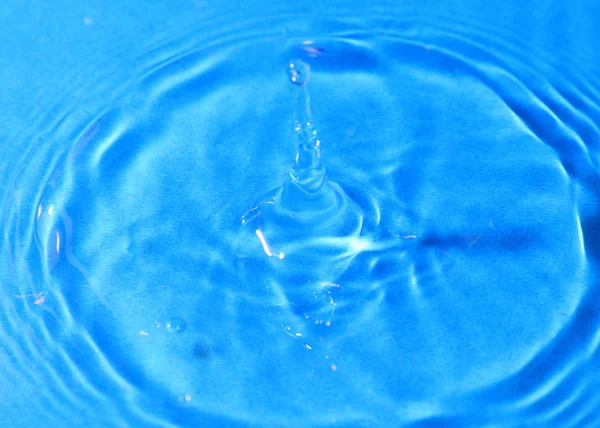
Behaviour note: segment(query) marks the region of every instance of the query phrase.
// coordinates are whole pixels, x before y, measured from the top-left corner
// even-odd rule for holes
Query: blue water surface
[[[216,2],[209,0],[138,2],[8,0],[0,6],[0,224],[0,427],[361,427],[600,427],[600,57],[598,53],[600,3],[593,1],[381,1],[367,4],[348,2]]]

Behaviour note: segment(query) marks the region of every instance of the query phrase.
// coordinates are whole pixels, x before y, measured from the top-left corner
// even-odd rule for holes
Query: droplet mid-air
[[[300,60],[290,61],[288,71],[288,76],[291,82],[297,85],[303,85],[308,81],[310,69],[308,65],[304,62]]]

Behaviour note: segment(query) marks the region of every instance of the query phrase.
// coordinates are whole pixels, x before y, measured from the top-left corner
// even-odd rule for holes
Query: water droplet
[[[165,324],[167,331],[168,331],[172,333],[179,333],[183,332],[186,328],[187,325],[186,325],[185,321],[179,318],[172,318]]]
[[[310,72],[310,68],[308,64],[298,59],[290,62],[287,71],[288,76],[291,82],[297,85],[304,85],[308,80]]]

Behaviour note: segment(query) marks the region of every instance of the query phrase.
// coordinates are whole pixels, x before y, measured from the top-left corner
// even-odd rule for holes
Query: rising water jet
[[[328,179],[321,157],[321,142],[318,138],[312,115],[307,85],[310,75],[310,66],[299,59],[289,62],[287,73],[290,82],[294,84],[296,95],[294,106],[295,119],[294,130],[298,140],[296,154],[287,178],[283,184],[260,197],[242,218],[242,238],[238,241],[237,252],[242,256],[262,254],[280,260],[297,260],[308,258],[312,259],[310,266],[315,267],[317,253],[321,256],[327,255],[329,259],[345,259],[352,239],[359,236],[362,228],[363,214],[359,206],[349,198],[340,185]],[[244,235],[252,240],[245,243]]]
[[[242,218],[242,227],[235,251],[242,258],[267,256],[275,263],[290,263],[286,269],[288,275],[299,267],[303,270],[301,277],[305,280],[320,283],[332,281],[342,273],[355,254],[355,242],[361,233],[363,222],[363,213],[360,207],[350,199],[341,186],[328,179],[322,160],[321,151],[322,145],[318,137],[311,110],[307,85],[310,75],[310,66],[299,59],[289,62],[286,72],[295,89],[294,111],[295,115],[294,131],[297,138],[297,151],[285,183],[257,199],[253,206]],[[285,280],[286,286],[291,282]]]

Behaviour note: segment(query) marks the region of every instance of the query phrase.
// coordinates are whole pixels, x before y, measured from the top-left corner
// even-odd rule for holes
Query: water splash
[[[202,420],[209,425],[329,425],[366,425],[377,419],[382,425],[531,425],[592,424],[596,412],[598,325],[598,200],[597,89],[578,55],[542,68],[549,49],[530,55],[499,29],[473,19],[470,29],[453,14],[438,21],[428,13],[427,44],[414,36],[411,14],[382,16],[356,28],[348,18],[338,21],[333,40],[306,41],[285,52],[286,58],[300,56],[314,67],[303,74],[299,65],[282,64],[296,76],[279,94],[265,52],[278,52],[282,34],[304,30],[293,13],[290,21],[262,12],[264,19],[219,26],[224,32],[195,31],[159,49],[160,36],[143,38],[153,45],[140,64],[135,54],[109,61],[94,42],[87,58],[113,74],[107,79],[69,79],[72,84],[62,101],[46,94],[47,85],[33,85],[18,102],[4,136],[7,161],[0,160],[4,206],[2,329],[7,375],[3,381],[8,399],[0,420],[36,426],[43,419],[58,427],[74,417],[101,425],[186,425]],[[326,190],[339,179],[345,202],[349,196],[365,215],[358,234],[342,218],[315,203],[330,229],[308,210],[312,200],[302,193],[294,221],[273,214],[297,201],[282,199],[285,176],[272,192],[260,198],[240,236],[248,237],[247,262],[228,264],[230,231],[226,213],[240,212],[235,196],[254,199],[257,157],[271,174],[292,173],[296,151],[289,153],[290,169],[274,167],[279,158],[264,159],[265,142],[279,135],[279,112],[270,111],[274,97],[289,98],[289,112],[306,113],[292,97],[312,90],[319,66],[335,84],[328,88],[327,110],[343,112],[340,151],[333,151],[317,115],[311,129],[317,129]],[[126,95],[129,100],[79,138],[83,123]],[[190,326],[183,333],[166,331],[163,314],[181,315]],[[338,280],[316,287],[313,278],[338,275],[352,255],[362,251]],[[298,145],[292,122],[285,143]],[[47,78],[66,75],[40,67]],[[98,304],[98,289],[113,309]],[[184,416],[174,405],[190,402]],[[234,391],[236,399],[223,404],[222,397]],[[146,328],[160,318],[162,331]],[[32,110],[20,102],[26,99],[39,105]],[[367,382],[376,395],[359,390]],[[249,75],[248,64],[261,65]],[[309,289],[304,303],[296,297]],[[86,74],[71,67],[71,76]],[[331,400],[332,391],[346,400]]]
[[[269,192],[257,200],[252,207],[242,218],[242,228],[236,250],[237,254],[242,257],[268,256],[274,259],[291,263],[295,266],[302,266],[304,271],[302,277],[323,282],[331,281],[341,274],[356,253],[353,243],[360,234],[363,222],[363,213],[360,207],[348,197],[340,185],[328,179],[321,157],[321,142],[317,137],[317,132],[312,115],[307,84],[310,77],[310,66],[301,60],[293,60],[288,65],[287,72],[290,82],[294,84],[295,92],[294,112],[295,116],[294,130],[297,140],[296,154],[288,176],[283,185]]]

